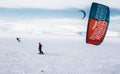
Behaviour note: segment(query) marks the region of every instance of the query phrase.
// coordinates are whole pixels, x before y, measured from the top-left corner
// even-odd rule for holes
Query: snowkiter
[[[16,37],[18,38],[16,38],[18,42],[22,42],[20,40],[20,38]]]
[[[39,47],[38,47],[40,54],[43,54],[42,47],[41,43],[39,41]]]

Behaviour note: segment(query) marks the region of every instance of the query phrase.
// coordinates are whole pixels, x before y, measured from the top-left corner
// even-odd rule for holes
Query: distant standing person
[[[16,37],[18,38],[16,38],[18,42],[22,42],[20,40],[20,38]]]
[[[42,47],[41,43],[39,41],[39,47],[38,47],[40,54],[43,54]]]

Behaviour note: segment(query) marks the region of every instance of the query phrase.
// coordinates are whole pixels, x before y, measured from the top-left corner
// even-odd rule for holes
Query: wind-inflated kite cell
[[[92,3],[92,4],[89,16],[88,23],[87,32],[86,39],[86,43],[93,44],[93,45],[97,45],[101,44],[101,43],[104,39],[108,26],[110,17],[110,12],[109,7],[101,4],[96,3]]]

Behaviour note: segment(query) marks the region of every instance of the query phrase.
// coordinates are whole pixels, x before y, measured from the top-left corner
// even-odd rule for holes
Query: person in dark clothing
[[[42,47],[41,43],[39,41],[39,47],[38,47],[40,54],[43,54]]]
[[[16,38],[18,42],[22,42],[20,40],[20,38],[16,37],[18,38]]]

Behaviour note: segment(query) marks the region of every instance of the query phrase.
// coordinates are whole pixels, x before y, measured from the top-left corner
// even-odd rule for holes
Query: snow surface
[[[49,34],[43,35],[39,35],[35,34],[34,36],[32,35],[26,35],[21,36],[21,41],[23,42],[19,42],[16,40],[16,36],[7,36],[0,37],[0,74],[120,74],[120,38],[118,37],[116,38],[106,37],[101,45],[97,46],[88,44],[86,44],[85,40],[85,36],[77,35],[53,35]],[[41,42],[43,46],[43,50],[45,54],[43,55],[37,54],[39,53],[38,48],[38,43]]]
[[[120,74],[120,53],[119,55],[120,49],[120,32],[112,31],[112,29],[108,29],[106,36],[104,40],[101,45],[97,46],[88,44],[85,43],[87,25],[85,25],[87,21],[88,20],[80,20],[82,21],[75,19],[47,19],[49,20],[43,19],[39,19],[41,20],[15,21],[0,21],[0,74]],[[38,49],[38,43],[41,42],[43,46],[44,55],[40,55]],[[21,41],[21,42],[16,41],[16,37],[20,37]]]
[[[56,35],[54,34],[59,35],[73,35],[80,34],[84,36],[86,35],[87,27],[87,22],[89,21],[85,20],[75,19],[64,18],[64,19],[63,18],[59,19],[42,19],[26,20],[12,21],[0,20],[0,34],[9,34],[10,32],[10,36],[12,32],[13,33],[19,36],[25,34],[51,34]],[[116,31],[112,29],[109,28],[110,27],[114,28],[119,29],[119,27],[112,27],[112,24],[109,25],[108,30],[106,36],[111,37],[120,37],[120,31]]]

